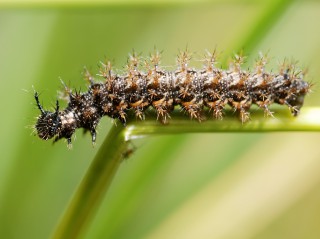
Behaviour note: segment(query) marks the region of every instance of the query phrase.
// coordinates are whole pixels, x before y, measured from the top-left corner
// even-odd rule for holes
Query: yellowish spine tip
[[[255,66],[255,70],[257,74],[263,74],[265,71],[265,67],[266,65],[269,61],[268,53],[264,54],[261,52],[259,52],[259,57],[256,61]]]
[[[177,57],[177,62],[180,68],[181,73],[182,72],[186,72],[188,69],[188,65],[191,59],[192,58],[191,53],[188,52],[188,49],[184,50],[186,51],[180,51]]]
[[[206,53],[204,59],[205,65],[204,63],[206,71],[211,72],[215,69],[215,65],[217,62],[218,55],[217,50],[218,49],[214,49],[214,50],[215,51],[211,52],[207,50],[206,49]]]
[[[160,63],[161,57],[161,52],[159,52],[155,47],[153,54],[150,55],[150,61],[154,67],[154,69],[156,72]]]
[[[241,72],[241,67],[245,61],[246,57],[246,55],[245,57],[242,49],[238,54],[234,54],[233,58],[229,66],[230,70],[237,72]]]

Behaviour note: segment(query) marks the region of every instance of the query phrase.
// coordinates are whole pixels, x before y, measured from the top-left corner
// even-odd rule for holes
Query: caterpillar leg
[[[92,138],[92,144],[95,145],[96,139],[96,132],[95,128],[92,128],[90,131]]]
[[[122,110],[120,111],[119,111],[117,115],[118,115],[118,118],[124,127],[126,126],[126,113]]]
[[[263,106],[264,110],[264,117],[270,117],[274,118],[274,117],[273,113],[275,112],[270,111],[270,108],[269,110],[268,105],[265,105]]]
[[[242,123],[245,123],[250,120],[250,114],[245,108],[241,108],[239,111],[239,116]]]
[[[162,122],[160,123],[166,124],[167,122],[167,118],[171,118],[169,113],[173,110],[173,101],[172,99],[166,100],[166,99],[164,96],[163,98],[157,101],[154,101],[152,104],[155,109],[156,109],[157,115],[157,120],[159,120]]]
[[[192,120],[194,118],[197,119],[200,123],[202,120],[201,111],[201,107],[193,100],[189,102],[183,102],[181,103],[182,107],[182,109],[188,113]]]
[[[300,107],[298,106],[293,106],[286,102],[287,107],[288,106],[290,111],[293,116],[297,116],[300,112]]]
[[[157,120],[160,120],[161,123],[166,124],[167,124],[167,119],[170,118],[171,118],[169,113],[165,107],[158,106],[157,108],[156,106],[157,116]]]
[[[260,108],[264,110],[264,117],[270,117],[274,118],[273,112],[270,111],[269,106],[271,104],[269,100],[264,100],[266,101],[260,101],[255,103],[260,107],[258,108]]]
[[[212,109],[213,113],[213,118],[220,120],[224,119],[223,118],[223,110],[226,104],[226,102],[222,100],[215,100],[217,101],[210,102],[206,102],[206,106],[208,107],[211,112]]]
[[[239,117],[242,123],[244,123],[250,120],[250,113],[247,111],[249,110],[251,105],[251,101],[249,100],[245,99],[239,102],[235,101],[232,102],[232,107],[233,107],[235,111],[239,113]]]

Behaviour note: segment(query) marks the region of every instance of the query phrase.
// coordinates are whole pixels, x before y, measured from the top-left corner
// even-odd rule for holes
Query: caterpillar
[[[119,120],[125,127],[127,120],[127,112],[132,110],[137,118],[143,120],[145,116],[145,112],[150,106],[157,112],[157,119],[166,124],[175,106],[180,106],[191,118],[199,121],[203,120],[202,113],[204,108],[208,108],[212,113],[213,118],[222,119],[224,110],[227,105],[231,106],[238,115],[241,122],[245,124],[250,118],[249,109],[253,103],[263,110],[266,116],[273,116],[273,112],[270,111],[269,106],[274,103],[287,106],[291,112],[293,116],[297,116],[303,104],[305,95],[309,92],[311,84],[303,80],[305,72],[296,69],[296,64],[285,60],[280,65],[278,73],[266,72],[265,67],[268,61],[267,55],[260,54],[252,71],[240,69],[245,57],[241,54],[235,54],[227,70],[217,67],[217,50],[211,53],[207,51],[203,60],[203,69],[195,69],[188,66],[192,56],[187,50],[179,52],[177,59],[177,69],[173,71],[168,71],[161,68],[160,63],[161,53],[157,50],[146,60],[142,61],[140,56],[134,52],[128,58],[125,73],[117,74],[113,71],[110,61],[101,64],[99,74],[105,82],[96,82],[93,76],[86,69],[85,77],[89,83],[88,90],[83,93],[70,90],[64,83],[64,89],[68,99],[68,104],[65,109],[61,110],[57,99],[54,112],[43,109],[39,99],[39,94],[35,91],[34,96],[37,106],[41,113],[37,118],[35,129],[39,137],[45,141],[54,137],[54,142],[63,138],[67,139],[68,146],[71,146],[71,138],[77,128],[83,128],[91,133],[93,144],[96,140],[96,128],[103,115]]]

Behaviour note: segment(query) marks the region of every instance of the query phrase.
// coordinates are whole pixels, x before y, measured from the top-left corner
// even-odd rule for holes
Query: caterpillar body
[[[274,103],[288,106],[293,116],[297,116],[303,104],[305,95],[309,92],[311,84],[303,80],[304,72],[297,70],[295,65],[284,61],[277,73],[266,72],[267,56],[260,54],[252,72],[242,70],[241,65],[244,61],[244,56],[236,54],[228,69],[221,69],[216,66],[217,51],[205,55],[203,68],[198,70],[188,67],[191,58],[188,51],[180,52],[177,58],[178,67],[176,71],[165,71],[160,66],[160,53],[156,50],[145,63],[143,67],[139,56],[134,52],[129,56],[126,73],[119,75],[113,72],[110,62],[101,65],[100,74],[106,81],[100,83],[95,81],[87,70],[85,75],[90,84],[87,91],[83,93],[77,91],[73,92],[65,85],[65,90],[68,96],[68,106],[61,111],[57,100],[54,112],[45,110],[40,103],[38,92],[34,95],[37,105],[41,113],[38,117],[35,126],[38,136],[45,141],[54,137],[54,142],[66,137],[69,146],[71,146],[71,138],[77,128],[83,128],[91,133],[93,144],[96,139],[96,128],[101,118],[105,116],[120,120],[125,127],[128,110],[133,111],[137,118],[142,120],[146,117],[144,113],[148,107],[153,107],[157,114],[157,119],[166,124],[171,112],[177,104],[192,118],[202,121],[202,109],[207,108],[212,112],[213,118],[222,119],[224,110],[227,105],[231,106],[238,114],[241,122],[244,123],[250,119],[249,110],[253,103],[264,110],[266,116],[272,116],[269,106]]]

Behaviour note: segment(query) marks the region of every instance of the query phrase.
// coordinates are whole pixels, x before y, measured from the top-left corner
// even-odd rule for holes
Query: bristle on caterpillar
[[[64,84],[64,94],[68,99],[68,106],[64,109],[59,111],[59,104],[57,100],[54,112],[45,110],[40,103],[38,92],[34,95],[37,105],[41,113],[35,126],[38,136],[42,139],[47,140],[54,137],[54,142],[62,138],[66,138],[69,146],[71,146],[71,138],[77,128],[83,128],[91,133],[93,144],[96,139],[96,128],[101,118],[105,115],[118,120],[125,126],[127,121],[127,111],[132,110],[138,119],[144,120],[146,108],[153,107],[157,114],[157,119],[166,124],[170,117],[170,113],[178,104],[192,119],[203,120],[202,113],[204,108],[208,108],[212,113],[213,118],[222,119],[226,105],[230,106],[237,112],[242,123],[247,122],[250,118],[249,109],[253,103],[263,110],[266,116],[273,116],[273,113],[269,110],[269,106],[274,103],[288,106],[293,116],[297,116],[303,104],[305,95],[309,92],[310,84],[304,80],[304,73],[296,69],[296,64],[283,61],[277,74],[264,71],[269,58],[265,55],[260,55],[252,72],[242,70],[241,66],[245,57],[241,54],[236,54],[228,69],[221,69],[216,66],[217,58],[217,52],[207,52],[204,58],[204,67],[198,70],[189,67],[191,56],[188,51],[180,52],[177,58],[177,71],[166,71],[160,67],[160,53],[155,50],[148,60],[142,61],[140,56],[134,52],[129,56],[125,74],[119,75],[114,73],[110,62],[101,63],[99,75],[106,80],[101,83],[96,82],[93,76],[85,69],[85,78],[90,84],[86,93],[77,92],[73,92]]]

